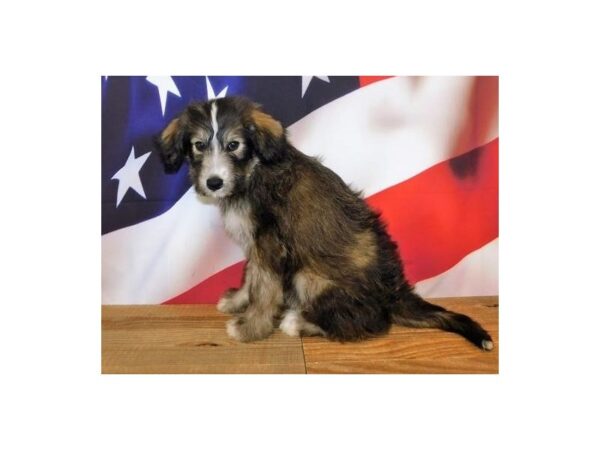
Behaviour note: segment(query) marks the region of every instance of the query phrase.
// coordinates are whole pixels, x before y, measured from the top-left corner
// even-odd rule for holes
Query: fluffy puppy
[[[177,171],[187,159],[191,181],[199,194],[214,199],[220,209],[227,232],[244,249],[247,260],[242,288],[228,291],[218,303],[218,310],[236,315],[227,325],[227,332],[232,338],[246,342],[270,336],[276,324],[288,335],[319,334],[338,341],[354,341],[386,333],[393,323],[413,327],[434,327],[460,334],[480,348],[490,350],[494,347],[490,336],[480,325],[468,317],[426,302],[416,294],[405,278],[396,245],[391,239],[377,213],[371,210],[358,193],[349,188],[340,177],[317,160],[302,153],[291,145],[281,124],[248,99],[228,97],[190,105],[166,127],[158,139],[159,150],[167,172]]]

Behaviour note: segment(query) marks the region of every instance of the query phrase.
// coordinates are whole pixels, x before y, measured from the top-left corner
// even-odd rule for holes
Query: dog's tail
[[[393,307],[392,315],[394,323],[405,326],[423,328],[438,328],[447,331],[456,333],[464,337],[478,347],[487,350],[492,350],[494,346],[490,335],[476,322],[467,316],[449,311],[439,306],[429,303],[424,300],[414,292],[409,292],[397,303]]]

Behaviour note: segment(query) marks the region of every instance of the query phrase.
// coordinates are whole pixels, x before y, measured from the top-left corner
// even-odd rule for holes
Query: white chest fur
[[[254,227],[250,215],[250,208],[246,205],[231,207],[222,213],[226,232],[228,235],[246,251],[249,249],[252,243]]]

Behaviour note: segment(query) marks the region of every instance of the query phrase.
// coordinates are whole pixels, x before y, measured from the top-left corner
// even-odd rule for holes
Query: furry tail
[[[427,302],[415,293],[411,292],[401,299],[394,307],[392,314],[394,323],[401,325],[410,327],[429,328],[438,328],[447,331],[456,333],[464,337],[478,347],[487,350],[492,350],[494,346],[490,335],[476,322],[467,316],[449,311],[441,307]]]

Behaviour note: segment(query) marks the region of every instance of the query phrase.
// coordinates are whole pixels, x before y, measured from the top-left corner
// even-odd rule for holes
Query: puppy
[[[157,139],[160,153],[167,172],[175,172],[187,160],[191,180],[198,194],[214,199],[220,209],[227,232],[244,250],[247,259],[242,288],[229,290],[218,303],[218,310],[236,315],[227,324],[227,332],[232,338],[245,342],[262,339],[270,335],[277,324],[288,335],[321,335],[337,341],[354,341],[385,333],[395,324],[413,327],[433,327],[457,333],[484,350],[491,350],[493,345],[490,335],[477,323],[470,318],[424,301],[406,280],[396,246],[388,234],[378,214],[371,210],[358,193],[349,188],[340,177],[317,160],[302,153],[291,145],[281,124],[248,99],[228,97],[190,105],[164,129]]]

